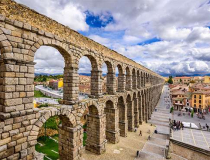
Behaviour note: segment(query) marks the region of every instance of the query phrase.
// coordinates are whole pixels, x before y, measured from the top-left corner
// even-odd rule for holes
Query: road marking
[[[210,147],[203,133],[203,131],[201,131],[201,132],[206,143],[208,147],[209,149]]]
[[[193,134],[192,129],[190,129],[191,133],[194,143],[195,146],[196,144]]]
[[[52,160],[52,159],[48,157],[45,155],[46,158],[50,160]]]
[[[57,154],[59,154],[59,153],[53,150],[50,150],[53,152]]]

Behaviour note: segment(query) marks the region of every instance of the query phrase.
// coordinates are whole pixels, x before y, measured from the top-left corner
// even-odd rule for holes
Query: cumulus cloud
[[[47,0],[43,1],[37,0],[32,1],[24,0],[16,0],[48,16],[69,27],[78,31],[84,31],[88,37],[130,58],[163,75],[179,75],[184,74],[188,75],[199,74],[207,74],[210,70],[210,30],[208,26],[210,26],[210,20],[208,16],[210,13],[210,5],[208,0],[162,0],[158,1],[152,0],[131,0],[127,1],[117,0],[113,1],[109,0],[104,1],[92,0],[85,1],[83,0]],[[88,26],[86,22],[86,11],[93,13],[94,16],[98,16],[102,24],[107,23],[110,17],[114,18],[110,22],[99,29],[95,30],[91,30],[91,26]],[[41,64],[36,69],[49,68],[61,64],[60,62],[56,64],[52,62],[48,65],[43,63],[43,60],[48,58],[49,62],[53,56],[49,57],[49,51],[45,50],[46,54],[36,56],[36,62]],[[90,63],[88,59],[81,59],[80,70],[81,73],[90,72]],[[145,43],[143,43],[155,37],[161,41]]]

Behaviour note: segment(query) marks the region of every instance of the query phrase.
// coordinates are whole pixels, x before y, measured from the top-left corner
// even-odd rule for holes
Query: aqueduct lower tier
[[[109,49],[85,37],[65,26],[53,20],[11,0],[1,0],[0,3],[0,105],[0,159],[33,159],[39,131],[45,121],[52,116],[58,115],[63,123],[59,127],[59,151],[60,159],[78,159],[82,153],[83,149],[82,141],[83,133],[83,129],[81,123],[81,118],[87,115],[87,140],[85,149],[98,154],[105,152],[106,146],[106,142],[119,143],[119,136],[126,137],[128,131],[133,131],[134,127],[138,127],[143,121],[147,122],[158,101],[164,82],[163,78],[157,74],[112,50]],[[61,53],[65,61],[64,76],[64,91],[63,104],[55,107],[51,107],[43,109],[37,109],[33,108],[34,89],[34,58],[35,52],[42,46],[51,46],[57,49]],[[79,101],[78,97],[79,91],[78,85],[79,85],[78,65],[79,59],[83,56],[88,57],[91,62],[92,67],[91,76],[91,94],[90,98],[84,101]],[[108,72],[107,75],[107,94],[103,96],[101,78],[102,74],[101,67],[106,62]],[[119,69],[118,84],[115,83],[116,73],[115,68]]]

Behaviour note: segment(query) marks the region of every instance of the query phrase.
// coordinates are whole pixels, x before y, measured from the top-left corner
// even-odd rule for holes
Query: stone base
[[[119,122],[120,136],[125,137],[127,137],[127,133],[128,129],[127,131],[128,126],[127,128],[127,123],[125,122]]]
[[[85,149],[91,152],[99,155],[105,152],[106,150],[106,146],[107,140],[105,140],[102,144],[98,145],[90,143],[87,142]]]
[[[119,131],[117,132],[110,131],[106,131],[106,138],[108,142],[115,144],[119,142]]]

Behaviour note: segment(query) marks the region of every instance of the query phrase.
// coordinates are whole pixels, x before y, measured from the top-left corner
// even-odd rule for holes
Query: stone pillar
[[[139,124],[141,125],[143,120],[142,111],[142,98],[141,94],[138,101],[139,111]]]
[[[143,88],[143,73],[141,73],[141,88]]]
[[[138,128],[139,126],[139,104],[138,106],[139,102],[138,104],[138,98],[134,98],[134,103],[133,101],[134,107],[134,117],[135,115],[134,120],[134,126]]]
[[[87,132],[86,149],[87,150],[96,154],[101,154],[105,152],[106,150],[106,144],[107,142],[105,133],[106,125],[106,116],[105,114],[101,116],[92,115],[88,115],[87,122]]]
[[[134,114],[133,103],[131,100],[127,102],[127,112],[128,126],[128,131],[134,131]]]
[[[116,92],[116,80],[115,76],[116,78],[115,73],[107,73],[107,80],[106,87],[107,89],[106,90],[109,95],[114,95]]]
[[[62,160],[79,160],[83,150],[83,128],[80,126],[75,127],[73,128],[60,125],[59,126],[59,159]]]
[[[79,98],[78,100],[79,90],[79,76],[77,72],[78,70],[78,68],[74,67],[65,67],[64,70],[64,78],[63,82],[64,80],[63,93],[63,98],[64,104],[73,104],[77,102],[78,102]]]
[[[125,137],[127,137],[128,126],[127,115],[127,110],[125,105],[123,101],[123,99],[119,99],[118,102],[117,107],[119,110],[119,122],[120,136]]]
[[[148,94],[146,90],[145,97],[145,121],[147,124],[148,120]]]
[[[145,121],[145,93],[143,93],[142,98],[142,121]]]
[[[106,120],[106,138],[110,143],[114,143],[114,144],[119,142],[119,113],[118,115],[119,111],[119,110],[115,108],[105,108]]]
[[[137,78],[136,74],[133,74],[132,77],[132,89],[135,89],[133,90],[137,89]]]
[[[119,74],[118,77],[118,90],[116,91],[121,92],[125,92],[125,83],[126,79],[125,74]]]
[[[139,74],[137,76],[137,88],[140,89],[141,87],[141,78]]]
[[[32,125],[35,120],[36,122],[36,116],[37,110],[35,109],[33,104],[34,88],[33,81],[34,83],[34,63],[30,62],[18,61],[10,59],[11,60],[1,60],[0,65],[0,126],[0,159],[33,159],[33,154],[35,150],[36,139],[35,136],[29,135],[33,125]],[[6,49],[12,50],[11,46]],[[16,54],[14,51],[14,55]]]
[[[132,89],[132,75],[128,74],[126,74],[126,90],[131,91]]]
[[[102,86],[101,79],[102,71],[96,70],[98,71],[92,70],[91,73],[91,97],[94,98],[98,98],[102,96]]]

